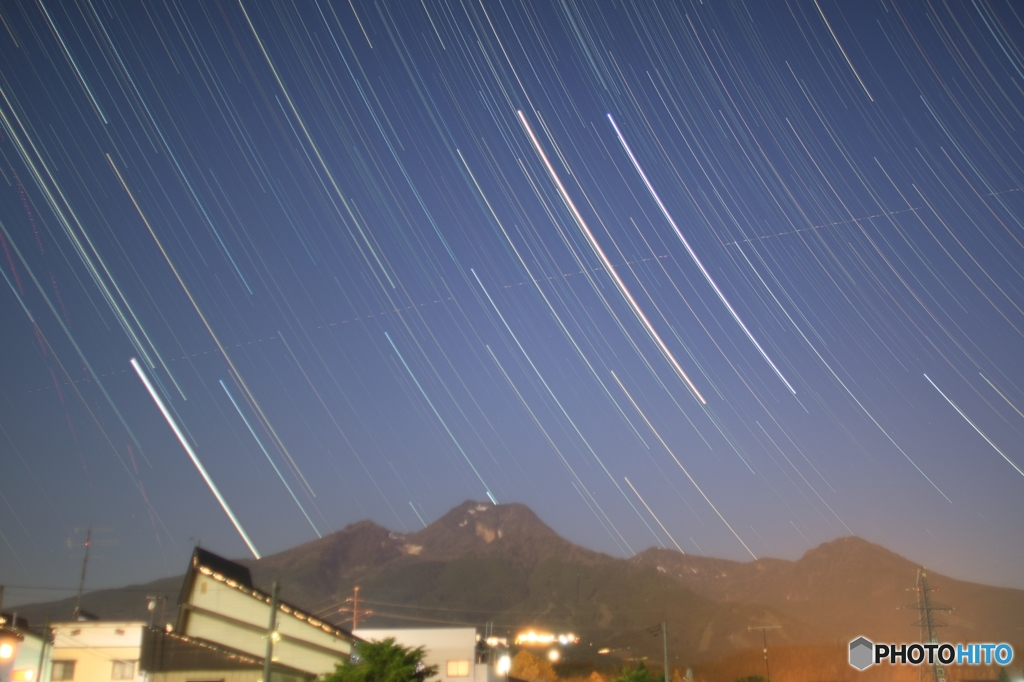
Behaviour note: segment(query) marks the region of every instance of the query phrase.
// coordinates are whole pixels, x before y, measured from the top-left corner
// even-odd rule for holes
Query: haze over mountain
[[[812,549],[795,562],[775,559],[741,562],[695,556],[658,548],[649,549],[626,561],[576,546],[558,535],[524,505],[464,502],[418,533],[400,534],[365,520],[325,537],[257,561],[245,560],[258,587],[279,579],[284,600],[339,624],[346,619],[354,585],[360,585],[360,607],[374,611],[359,624],[374,627],[493,623],[498,635],[527,625],[580,634],[586,655],[606,646],[622,654],[656,654],[661,642],[645,630],[666,620],[672,654],[677,664],[712,658],[760,643],[747,626],[779,625],[770,636],[775,642],[804,644],[845,641],[862,634],[880,641],[916,641],[916,611],[900,609],[917,601],[913,588],[918,566],[909,560],[856,537],[841,538]],[[949,641],[1019,641],[1024,638],[1024,591],[959,581],[929,572],[934,600],[956,608],[940,618],[949,625],[940,634]],[[145,595],[168,595],[166,621],[173,621],[180,576],[126,588],[88,593],[82,607],[103,617],[148,619]],[[19,612],[38,624],[44,617],[67,618],[74,599],[20,607]]]

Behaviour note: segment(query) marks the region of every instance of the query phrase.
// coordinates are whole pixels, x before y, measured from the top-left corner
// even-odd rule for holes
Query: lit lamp
[[[14,660],[17,655],[19,641],[23,638],[16,633],[8,630],[0,629],[0,677],[7,679],[10,672],[14,664]]]
[[[496,667],[498,673],[505,676],[507,681],[511,665],[511,660],[510,656],[506,654],[499,658]]]

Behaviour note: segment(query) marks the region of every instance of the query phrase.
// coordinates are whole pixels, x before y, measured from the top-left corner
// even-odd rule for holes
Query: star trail
[[[88,586],[113,586],[178,573],[195,541],[228,556],[266,556],[367,518],[400,532],[418,529],[465,499],[526,503],[569,540],[621,557],[656,545],[728,558],[797,557],[811,546],[852,532],[957,578],[1024,588],[1024,181],[1024,15],[1012,1],[607,2],[488,0],[221,1],[14,0],[0,6],[0,344],[0,583],[74,587],[87,526],[99,529]],[[14,602],[41,596],[27,589],[7,596]]]

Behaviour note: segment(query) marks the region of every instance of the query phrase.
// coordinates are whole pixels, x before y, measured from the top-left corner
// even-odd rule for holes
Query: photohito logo
[[[872,643],[862,636],[850,642],[849,649],[849,661],[850,665],[857,669],[862,671],[873,664],[873,651],[874,647]]]
[[[870,666],[887,661],[892,665],[898,664],[921,665],[949,665],[955,663],[959,665],[1008,665],[1013,659],[1013,648],[1007,643],[989,643],[953,644],[947,643],[875,644],[862,636],[851,641],[849,645],[849,664],[861,672]]]

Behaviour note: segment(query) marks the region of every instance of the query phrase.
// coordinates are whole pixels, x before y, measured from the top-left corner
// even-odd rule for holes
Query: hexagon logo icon
[[[864,670],[873,664],[873,643],[862,636],[850,642],[849,647],[849,664],[860,671]]]

